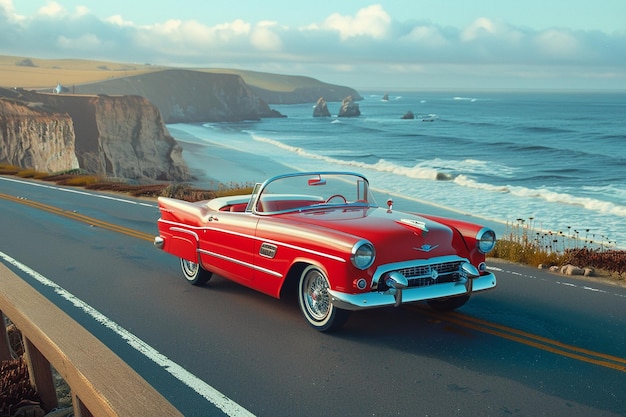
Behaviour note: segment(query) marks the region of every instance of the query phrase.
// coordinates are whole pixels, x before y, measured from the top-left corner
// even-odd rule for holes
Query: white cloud
[[[64,15],[66,12],[64,8],[59,4],[53,1],[49,1],[46,5],[38,9],[38,14],[43,16],[52,17]]]
[[[561,30],[549,30],[538,34],[535,39],[535,44],[542,53],[553,58],[559,57],[566,58],[576,58],[579,54],[579,42],[571,33]]]
[[[12,0],[0,0],[0,17],[5,16],[6,19],[10,21],[17,21],[25,19],[23,16],[20,16],[15,13],[15,9],[13,5]]]
[[[77,6],[75,10],[76,10],[76,16],[83,16],[87,15],[91,13],[89,9],[87,7],[83,6]]]
[[[273,29],[277,28],[277,23],[265,21],[256,25],[251,34],[251,44],[260,51],[281,51],[283,44],[281,38]]]
[[[328,29],[338,31],[341,39],[345,40],[352,37],[363,36],[367,36],[376,39],[382,39],[387,36],[391,18],[380,5],[373,5],[359,10],[355,16],[343,16],[337,13],[333,14],[327,18],[322,26],[323,29]]]
[[[126,20],[120,15],[113,15],[105,19],[105,22],[110,23],[117,26],[124,27],[131,27],[131,28],[135,26],[134,22]]]
[[[428,48],[438,48],[443,47],[449,44],[449,41],[436,26],[415,26],[408,35],[401,37],[402,41],[411,42],[423,45]]]
[[[98,48],[102,47],[103,43],[96,35],[92,34],[86,34],[76,38],[71,38],[63,36],[59,36],[56,43],[61,48],[65,50],[80,51],[91,51]]]
[[[477,19],[461,33],[461,40],[465,42],[472,41],[477,39],[486,35],[494,35],[497,31],[495,23],[489,19],[483,17]]]
[[[219,41],[227,42],[233,39],[238,38],[242,36],[247,36],[250,32],[252,26],[248,23],[240,19],[235,20],[235,21],[218,25],[211,29],[211,31],[216,39],[221,40]]]

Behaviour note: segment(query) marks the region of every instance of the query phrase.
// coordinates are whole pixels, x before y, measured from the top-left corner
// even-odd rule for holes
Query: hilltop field
[[[0,87],[11,88],[20,87],[25,89],[50,90],[56,87],[58,83],[66,87],[74,85],[89,84],[120,78],[141,75],[169,69],[184,69],[202,72],[212,73],[235,74],[241,76],[245,83],[259,92],[288,93],[298,91],[317,92],[321,94],[337,90],[337,86],[325,83],[313,78],[303,76],[276,74],[224,68],[191,68],[169,67],[147,64],[108,62],[104,61],[69,59],[42,59],[0,55]],[[354,94],[356,100],[360,99],[357,93],[350,89],[343,87],[345,94]],[[273,100],[269,99],[260,95],[271,104]],[[331,101],[336,97],[326,97]],[[341,88],[339,93],[344,94]]]
[[[66,85],[96,82],[118,77],[137,75],[159,70],[164,68],[145,64],[130,64],[70,59],[61,59],[51,60],[0,55],[0,86],[8,88],[19,87],[27,89],[40,89],[53,88],[59,83]]]

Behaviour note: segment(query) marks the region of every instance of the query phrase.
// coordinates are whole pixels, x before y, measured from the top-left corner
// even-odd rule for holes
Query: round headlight
[[[496,236],[494,231],[488,228],[482,228],[478,233],[476,237],[477,241],[477,247],[480,252],[484,254],[488,253],[494,248],[496,241]]]
[[[373,264],[375,257],[375,251],[373,245],[367,241],[363,240],[358,242],[353,246],[352,251],[351,260],[354,266],[359,269],[364,270],[368,268]]]

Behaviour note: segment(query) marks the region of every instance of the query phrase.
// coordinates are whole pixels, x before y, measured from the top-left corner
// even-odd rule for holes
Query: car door
[[[257,216],[249,212],[229,212],[215,211],[208,216],[205,226],[200,233],[199,240],[199,249],[201,261],[205,268],[226,278],[248,284],[254,277],[253,253],[254,245],[254,238],[257,221]]]

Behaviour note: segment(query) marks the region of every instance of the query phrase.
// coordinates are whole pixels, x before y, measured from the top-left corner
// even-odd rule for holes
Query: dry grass
[[[19,87],[31,89],[54,88],[58,82],[67,87],[77,84],[100,81],[116,77],[123,77],[156,71],[163,68],[144,64],[129,64],[100,61],[96,61],[69,59],[59,59],[51,60],[0,55],[0,82],[2,87],[10,88]]]
[[[43,179],[49,176],[49,174],[44,172],[37,171],[33,169],[19,169],[14,173],[19,177],[24,178]],[[0,166],[0,170],[2,169]]]
[[[108,179],[78,170],[62,173],[51,174],[37,171],[30,168],[22,168],[7,164],[0,164],[0,175],[12,175],[22,178],[29,178],[52,182],[62,186],[83,187],[90,190],[115,192],[128,194],[137,197],[154,197],[163,196],[190,201],[196,201],[207,200],[223,196],[246,194],[251,194],[254,184],[248,183],[243,184],[232,182],[225,184],[217,182],[211,184],[211,189],[197,189],[188,184],[149,183],[145,184],[132,184],[126,181]]]
[[[615,250],[616,243],[603,236],[596,237],[590,230],[585,229],[583,234],[570,228],[566,231],[548,232],[533,229],[533,218],[527,220],[519,219],[514,223],[509,225],[503,236],[497,241],[494,251],[489,255],[495,258],[505,259],[517,263],[533,266],[543,265],[548,266],[560,266],[571,264],[582,268],[589,267],[596,269],[599,273],[615,280],[622,280],[626,272],[626,251]]]

